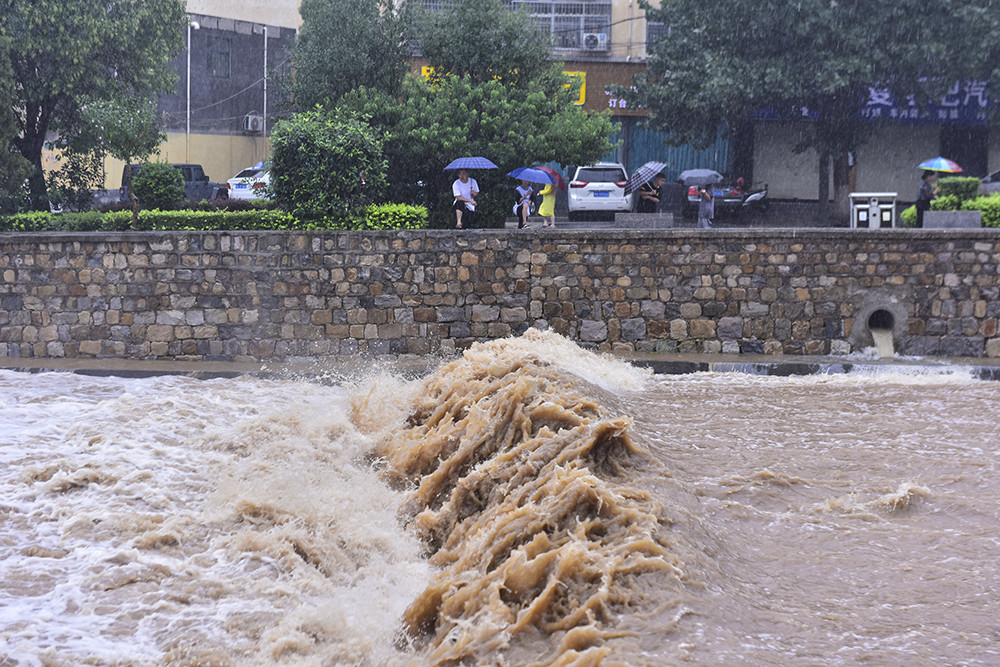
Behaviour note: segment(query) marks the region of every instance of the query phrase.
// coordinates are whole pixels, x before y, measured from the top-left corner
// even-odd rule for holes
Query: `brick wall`
[[[547,326],[590,347],[621,351],[793,354],[846,354],[873,345],[865,320],[876,310],[891,313],[896,349],[903,354],[1000,357],[997,323],[1000,316],[1000,233],[996,230],[787,230],[648,230],[524,232],[503,231],[341,232],[197,232],[97,234],[0,234],[0,356],[260,361],[358,354],[426,354],[462,348],[475,341],[520,334],[529,326]]]

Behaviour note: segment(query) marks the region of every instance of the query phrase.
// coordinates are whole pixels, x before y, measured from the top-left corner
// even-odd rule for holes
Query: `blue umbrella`
[[[532,183],[551,184],[555,185],[555,179],[548,173],[539,168],[527,167],[520,167],[506,174],[517,179],[524,180]]]
[[[445,167],[444,170],[475,169],[494,169],[499,168],[494,163],[487,159],[482,157],[462,157],[454,160]]]

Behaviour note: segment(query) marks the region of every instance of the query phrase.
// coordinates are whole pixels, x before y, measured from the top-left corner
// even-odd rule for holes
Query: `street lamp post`
[[[189,152],[190,130],[191,102],[191,31],[200,29],[200,24],[196,21],[189,21],[187,28],[187,56],[186,79],[186,126],[185,149],[185,162],[190,162]]]

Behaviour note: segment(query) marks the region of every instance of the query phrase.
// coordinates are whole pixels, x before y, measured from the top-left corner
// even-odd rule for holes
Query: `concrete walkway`
[[[163,375],[184,375],[203,379],[233,377],[244,375],[280,378],[307,378],[335,382],[343,379],[369,376],[380,371],[418,378],[454,357],[423,357],[406,355],[397,357],[364,357],[332,358],[295,362],[198,362],[114,359],[0,358],[0,369],[28,372],[70,372],[99,376],[144,377]],[[820,356],[665,354],[632,354],[616,356],[623,361],[651,369],[654,373],[672,375],[699,372],[739,372],[758,375],[782,376],[886,371],[919,372],[958,367],[968,370],[973,377],[985,380],[1000,380],[1000,359],[984,358],[928,358],[868,359],[860,355],[844,357]]]

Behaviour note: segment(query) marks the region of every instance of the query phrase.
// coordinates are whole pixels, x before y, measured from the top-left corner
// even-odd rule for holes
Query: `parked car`
[[[228,195],[228,188],[226,184],[212,182],[200,164],[175,164],[170,164],[179,170],[184,178],[185,192],[185,198],[190,201],[199,201],[205,199],[226,199]],[[128,170],[131,169],[133,180],[141,168],[142,164],[129,164],[123,170],[122,180],[119,192],[119,200],[123,202],[129,202],[129,181],[127,177]]]
[[[268,190],[270,177],[269,169],[261,162],[253,166],[242,170],[228,181],[229,197],[235,199],[263,199],[269,196]]]
[[[570,220],[576,220],[585,212],[626,212],[632,210],[632,195],[626,195],[624,189],[627,179],[627,173],[624,166],[618,163],[599,163],[593,165],[577,167],[572,173],[573,175],[568,187],[568,216]]]
[[[720,183],[708,187],[713,188],[714,208],[715,216],[738,215],[742,213],[742,205],[747,192],[735,184]],[[696,217],[698,211],[700,198],[698,192],[699,186],[688,186],[682,213],[686,217]]]

